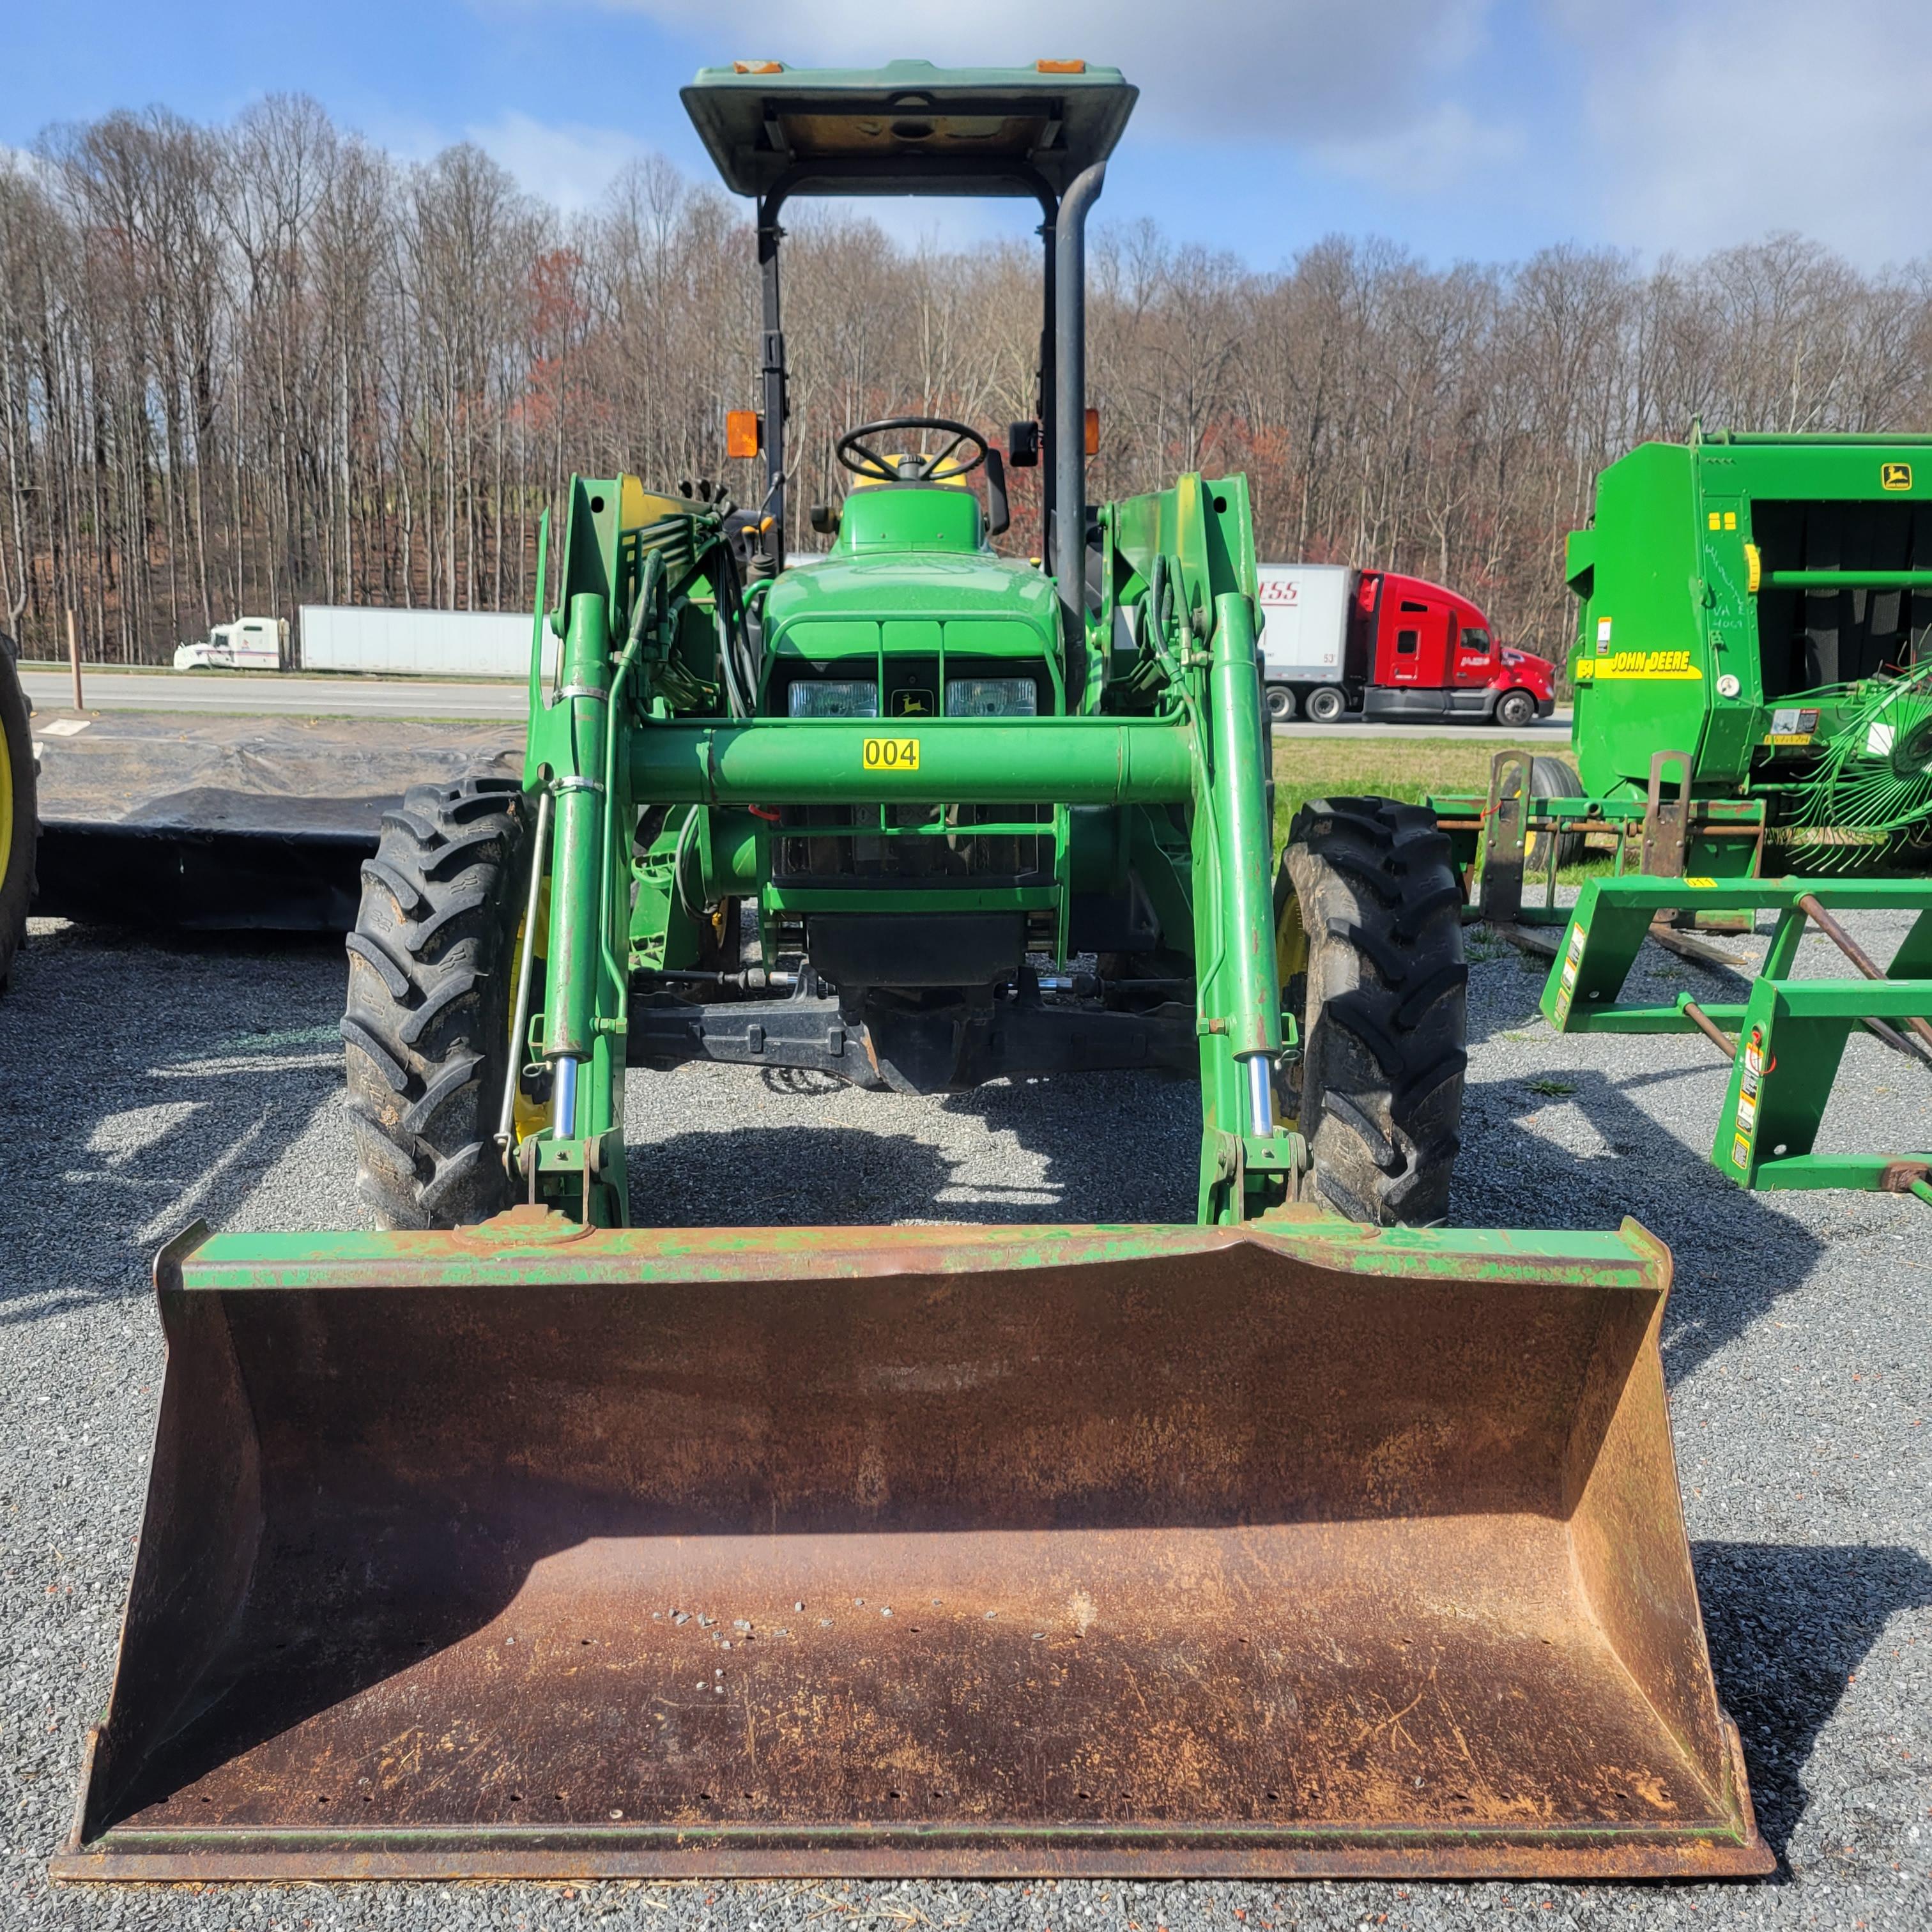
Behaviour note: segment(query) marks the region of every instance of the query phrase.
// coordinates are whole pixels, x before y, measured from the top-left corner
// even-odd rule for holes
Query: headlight
[[[877,718],[879,715],[878,691],[875,682],[795,680],[788,688],[788,714],[794,718],[823,718],[838,717]]]
[[[1032,678],[949,678],[945,685],[944,708],[948,717],[1034,716],[1037,712],[1036,688]]]

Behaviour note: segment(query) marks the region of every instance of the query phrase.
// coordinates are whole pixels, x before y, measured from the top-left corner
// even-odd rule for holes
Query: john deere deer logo
[[[1910,490],[1912,485],[1912,472],[1910,464],[1900,461],[1886,461],[1881,464],[1881,486],[1883,490],[1894,492]]]

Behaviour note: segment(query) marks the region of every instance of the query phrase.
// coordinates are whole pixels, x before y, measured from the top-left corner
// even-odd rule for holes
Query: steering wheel
[[[868,480],[885,483],[920,482],[931,483],[951,482],[973,472],[985,463],[989,447],[986,439],[968,426],[951,419],[920,416],[902,416],[852,429],[841,437],[835,448],[838,462],[850,472]],[[951,439],[936,455],[914,457],[902,466],[870,448],[867,440],[880,435],[914,430],[934,430],[950,435]],[[965,458],[954,455],[963,442],[972,446]]]

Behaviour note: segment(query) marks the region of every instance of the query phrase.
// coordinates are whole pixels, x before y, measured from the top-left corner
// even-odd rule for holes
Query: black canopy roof
[[[874,69],[784,69],[776,63],[746,62],[702,70],[681,96],[726,185],[739,194],[762,196],[779,188],[787,194],[1059,195],[1083,168],[1109,155],[1125,125],[1138,92],[1115,69],[1066,61],[1022,68],[942,68],[910,59]]]

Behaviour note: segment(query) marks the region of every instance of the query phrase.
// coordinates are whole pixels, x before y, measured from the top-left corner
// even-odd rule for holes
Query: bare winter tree
[[[638,472],[661,488],[708,476],[749,500],[755,472],[722,457],[724,410],[755,403],[757,289],[746,208],[657,160],[634,166],[592,215],[570,218],[534,200],[473,147],[404,166],[336,128],[312,100],[279,97],[215,129],[152,110],[50,130],[29,158],[0,156],[0,616],[30,653],[57,653],[70,608],[90,657],[150,660],[226,616],[290,614],[303,600],[519,608],[532,597],[536,526],[571,472]],[[1561,654],[1570,616],[1560,568],[1562,533],[1588,515],[1595,474],[1634,442],[1708,425],[1864,430],[1932,423],[1932,262],[1871,276],[1790,234],[1691,261],[1557,248],[1514,266],[1433,267],[1386,243],[1330,236],[1272,274],[1138,225],[1100,234],[1091,259],[1090,398],[1103,418],[1096,495],[1156,488],[1189,467],[1250,475],[1263,556],[1382,564],[1444,579],[1481,601],[1506,637]],[[994,432],[1037,406],[1038,250],[1014,243],[961,251],[896,247],[876,224],[804,206],[789,212],[786,298],[793,370],[793,501],[801,509],[839,490],[831,446],[840,429],[892,412],[948,413]],[[1013,546],[1038,548],[1036,478],[1016,472]]]

